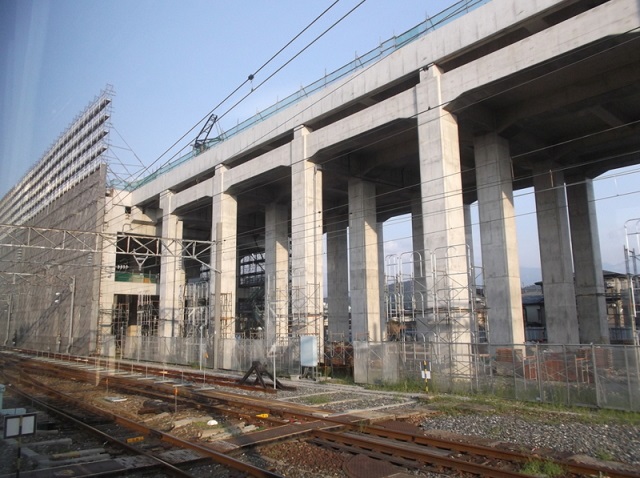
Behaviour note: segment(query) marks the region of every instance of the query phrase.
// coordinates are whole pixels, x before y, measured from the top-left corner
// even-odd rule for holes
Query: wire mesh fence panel
[[[625,345],[562,345],[540,344],[529,345],[513,344],[478,346],[474,344],[457,344],[452,348],[450,343],[434,342],[389,342],[385,343],[355,342],[354,347],[354,380],[358,383],[380,383],[391,384],[420,375],[420,367],[424,367],[423,361],[427,361],[430,369],[430,389],[441,392],[486,393],[503,398],[563,405],[596,407],[640,411],[640,347]]]
[[[599,392],[597,396],[598,401],[597,405],[604,408],[628,410],[640,410],[640,398],[638,364],[639,347],[631,346],[620,346],[613,348],[593,347],[591,351],[596,367],[595,383]]]
[[[556,404],[607,408],[634,411],[640,411],[640,347],[631,345],[475,344],[459,344],[424,340],[383,342],[356,341],[351,344],[326,342],[329,350],[324,352],[326,373],[334,373],[334,365],[348,366],[356,383],[389,385],[423,379],[426,363],[429,369],[429,391],[491,394],[503,398]],[[255,361],[262,362],[268,370],[278,377],[298,377],[301,372],[300,338],[296,337],[281,337],[269,346],[264,339],[232,338],[220,340],[221,368],[246,373]],[[213,365],[213,341],[191,337],[164,338],[149,336],[127,337],[123,349],[124,359],[177,364],[209,368]],[[102,346],[105,351],[115,349],[106,340]]]

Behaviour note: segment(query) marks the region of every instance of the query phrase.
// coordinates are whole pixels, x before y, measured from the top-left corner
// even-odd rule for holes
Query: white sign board
[[[36,430],[36,413],[34,413],[21,415],[5,416],[4,423],[4,439],[18,436],[31,435],[35,434]]]

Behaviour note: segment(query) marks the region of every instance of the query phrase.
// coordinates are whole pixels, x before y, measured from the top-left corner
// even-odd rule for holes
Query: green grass
[[[340,377],[332,376],[331,379],[331,383],[333,384],[346,385],[356,385],[352,377],[344,376],[346,377]]]
[[[305,397],[301,400],[303,401],[307,404],[316,405],[320,405],[328,403],[332,400],[330,396],[326,395],[315,395],[313,396]]]
[[[404,380],[393,384],[379,383],[381,384],[370,384],[364,385],[364,388],[368,390],[376,390],[396,392],[406,393],[410,393],[425,392],[425,383],[424,381],[409,379]]]
[[[223,426],[219,423],[216,425],[207,425],[207,419],[206,421],[202,421],[194,422],[190,425],[197,429],[207,429],[220,428]]]
[[[614,457],[609,451],[605,450],[597,450],[595,454],[595,457],[600,460],[605,461],[614,461]]]
[[[429,408],[438,410],[449,415],[458,415],[483,413],[492,414],[496,413],[516,415],[523,420],[539,423],[544,422],[554,424],[570,415],[572,421],[593,425],[604,424],[610,425],[625,424],[636,426],[640,425],[640,413],[606,409],[597,409],[582,407],[568,407],[563,405],[542,403],[527,402],[498,398],[493,396],[482,394],[475,395],[425,394],[425,402]]]
[[[524,465],[520,471],[521,473],[550,478],[559,477],[565,475],[565,469],[560,465],[551,461],[541,460],[531,460]]]
[[[414,393],[430,408],[451,414],[481,413],[480,407],[472,407],[472,405],[487,406],[487,413],[514,413],[524,420],[535,422],[556,423],[570,415],[573,421],[592,425],[605,424],[611,425],[624,424],[636,426],[640,425],[640,412],[633,412],[611,409],[602,409],[586,406],[566,406],[565,386],[555,389],[545,388],[545,393],[552,394],[554,399],[551,403],[534,401],[540,391],[535,387],[525,390],[519,390],[519,395],[529,390],[533,395],[522,400],[510,398],[512,391],[502,397],[500,387],[493,387],[478,393],[461,392],[451,393],[447,390],[440,394],[437,381],[431,380],[429,384],[429,392],[425,391],[425,382],[419,379],[406,379],[394,384],[382,383],[362,385],[365,389],[395,392]],[[572,400],[587,404],[593,402],[589,395],[591,390],[571,389]],[[349,385],[354,384],[352,377],[341,379],[334,376],[331,382]]]
[[[599,424],[609,424],[613,423],[622,424],[628,424],[637,426],[640,425],[640,413],[636,412],[631,412],[607,409],[600,409],[592,412],[588,417],[590,421],[588,423]]]

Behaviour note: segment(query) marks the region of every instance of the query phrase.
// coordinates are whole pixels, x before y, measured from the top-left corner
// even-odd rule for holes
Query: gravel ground
[[[493,416],[474,415],[470,416],[448,416],[430,417],[421,422],[421,427],[426,431],[442,430],[464,435],[469,435],[516,444],[529,450],[538,451],[552,450],[559,456],[586,455],[596,459],[616,461],[640,467],[640,427],[636,425],[617,424],[613,425],[601,424],[589,424],[574,422],[572,418],[556,416],[556,423],[550,423],[544,416],[542,420],[526,419],[511,415]]]

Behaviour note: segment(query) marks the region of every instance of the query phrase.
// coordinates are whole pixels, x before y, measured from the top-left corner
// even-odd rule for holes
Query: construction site
[[[186,154],[147,174],[122,178],[109,154],[113,91],[109,86],[83,109],[30,171],[0,201],[0,334],[2,346],[48,354],[185,365],[195,368],[247,372],[259,360],[276,376],[320,379],[340,374],[369,385],[415,380],[443,390],[484,391],[527,400],[573,402],[640,411],[639,275],[640,218],[625,222],[625,272],[614,276],[603,271],[593,195],[593,180],[604,173],[640,163],[637,123],[640,119],[640,51],[637,44],[640,6],[636,0],[544,0],[514,8],[515,0],[480,1],[471,9],[445,11],[389,41],[228,131],[220,131],[212,113]],[[543,303],[527,302],[520,278],[512,194],[527,187],[535,190],[541,259]],[[399,254],[385,254],[383,224],[400,216],[411,217],[412,249]],[[475,264],[470,205],[478,205],[482,264]],[[492,24],[491,31],[466,28],[471,24]]]

